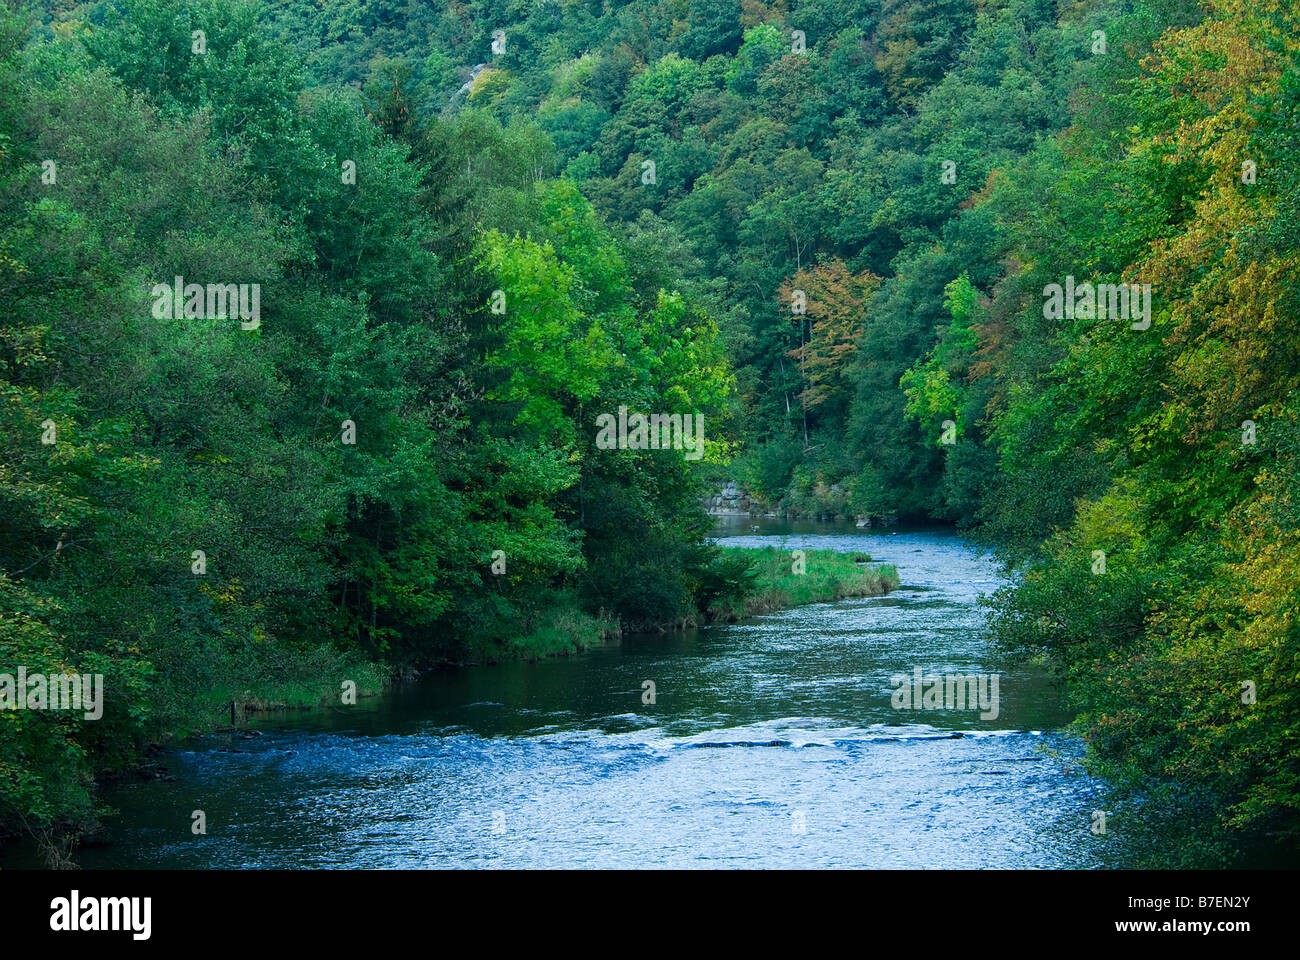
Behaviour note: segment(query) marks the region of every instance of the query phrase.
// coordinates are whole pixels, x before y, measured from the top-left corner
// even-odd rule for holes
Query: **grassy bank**
[[[870,556],[859,552],[844,553],[831,550],[793,551],[774,547],[756,548],[722,547],[720,563],[737,567],[744,563],[750,569],[743,579],[741,588],[729,594],[715,598],[705,610],[710,620],[733,621],[740,618],[811,603],[830,602],[846,598],[880,596],[898,587],[900,582],[895,568],[890,565],[872,564]]]
[[[464,666],[491,664],[506,660],[521,660],[536,661],[544,658],[574,655],[620,635],[621,627],[617,619],[602,612],[594,615],[581,611],[575,598],[572,606],[558,605],[524,621],[516,632],[494,637],[485,635],[472,641],[465,656],[457,665]]]
[[[251,714],[342,705],[344,682],[355,683],[355,695],[358,700],[381,694],[391,683],[390,670],[383,664],[338,658],[314,652],[310,655],[293,663],[289,676],[271,676],[224,680],[205,690],[201,705],[203,710],[202,717],[216,720],[195,725],[180,734],[227,726],[230,722],[230,706],[234,705],[237,723]]]

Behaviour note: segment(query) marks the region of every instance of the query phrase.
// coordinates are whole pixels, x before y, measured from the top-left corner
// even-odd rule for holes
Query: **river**
[[[1100,842],[1089,830],[1102,788],[1079,768],[1079,741],[1060,731],[1066,720],[1041,673],[999,659],[986,633],[976,598],[999,584],[996,566],[946,531],[856,530],[849,524],[724,521],[719,533],[725,544],[864,551],[898,567],[903,587],[886,597],[816,605],[683,633],[629,636],[573,658],[444,671],[353,707],[263,717],[259,735],[213,735],[191,741],[161,759],[174,780],[133,781],[108,788],[104,799],[121,813],[109,821],[111,844],[78,852],[83,867],[255,868],[600,867],[825,867],[928,868],[1101,866]],[[890,677],[916,668],[928,673],[999,674],[1000,714],[986,721],[973,710],[894,710]],[[190,832],[195,809],[206,814],[207,835]],[[654,682],[654,703],[642,703],[646,680]]]

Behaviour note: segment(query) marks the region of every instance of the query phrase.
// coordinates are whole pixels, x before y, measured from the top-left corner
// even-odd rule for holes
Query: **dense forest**
[[[1249,844],[1300,854],[1300,459],[1300,188],[1289,153],[1300,146],[1300,10],[1281,0],[543,0],[532,2],[57,0],[0,8],[0,667],[104,674],[110,708],[95,724],[52,712],[0,713],[0,827],[62,838],[95,819],[95,778],[128,767],[150,743],[217,724],[228,705],[301,698],[443,663],[562,653],[617,631],[686,622],[740,595],[745,568],[708,545],[701,495],[733,478],[771,511],[951,522],[1002,552],[1016,583],[989,600],[998,637],[1059,676],[1098,771],[1137,802],[1177,865],[1227,864]],[[623,408],[702,417],[706,440],[702,460],[598,445],[595,418]],[[190,283],[260,285],[259,315],[191,308]]]

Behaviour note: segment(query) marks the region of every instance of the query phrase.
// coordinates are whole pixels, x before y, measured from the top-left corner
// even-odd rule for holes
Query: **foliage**
[[[613,232],[571,182],[557,178],[551,143],[537,126],[468,109],[442,120],[412,107],[423,88],[446,89],[446,62],[379,58],[355,74],[360,88],[303,85],[297,55],[265,25],[267,9],[233,0],[122,0],[43,28],[0,6],[0,675],[71,670],[105,677],[103,718],[47,710],[0,713],[0,830],[54,837],[95,817],[94,778],[131,766],[149,745],[218,725],[229,712],[339,702],[344,681],[372,693],[391,675],[448,663],[571,653],[629,625],[673,624],[697,602],[706,555],[699,477],[682,450],[597,450],[597,415],[620,407],[703,417],[708,460],[726,459],[733,378],[704,285],[677,284],[670,253],[635,247]],[[184,282],[258,285],[260,317],[157,309],[154,285]],[[375,9],[330,3],[307,13],[334,40],[367,36]],[[507,100],[518,80],[507,61],[471,86],[470,102]],[[608,75],[574,70],[573,87]],[[206,52],[193,52],[194,30],[206,34]]]

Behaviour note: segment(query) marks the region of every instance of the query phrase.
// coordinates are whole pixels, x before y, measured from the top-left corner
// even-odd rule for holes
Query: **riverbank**
[[[67,756],[49,758],[45,744],[20,725],[29,715],[18,714],[20,742],[29,752],[0,756],[0,778],[9,777],[0,790],[0,849],[25,837],[33,841],[42,865],[50,869],[75,868],[75,852],[81,844],[96,842],[103,832],[102,818],[109,809],[101,799],[105,785],[156,778],[158,754],[194,736],[244,728],[259,714],[303,712],[379,696],[391,687],[394,677],[388,666],[343,653],[328,644],[315,647],[282,647],[256,641],[240,642],[230,637],[227,644],[211,647],[172,671],[154,673],[148,686],[136,694],[148,711],[127,716],[110,699],[101,722],[111,730],[129,730],[112,749],[103,749],[84,773],[70,763]],[[51,797],[58,802],[57,813],[50,815]]]
[[[71,867],[79,843],[91,842],[103,832],[101,786],[157,777],[157,753],[197,735],[245,728],[270,714],[305,713],[377,697],[416,675],[415,671],[398,672],[386,664],[345,654],[329,646],[301,648],[231,642],[227,647],[206,650],[200,670],[195,662],[161,677],[149,693],[152,723],[133,751],[119,750],[114,764],[101,766],[76,814],[48,827],[23,829],[21,819],[0,832],[0,845],[26,834],[36,842],[47,867]],[[868,554],[806,549],[800,562],[791,551],[774,548],[720,547],[713,565],[723,589],[690,618],[663,624],[664,628],[689,628],[705,622],[724,622],[798,606],[853,597],[879,596],[899,586],[893,566],[871,564]],[[575,607],[549,608],[518,624],[518,632],[507,638],[488,637],[463,649],[458,661],[444,663],[451,673],[474,667],[568,657],[602,645],[622,632],[618,621],[604,613],[590,614]]]
[[[850,598],[881,596],[899,587],[900,581],[895,567],[887,564],[872,564],[868,553],[827,550],[786,550],[768,546],[760,548],[722,547],[723,562],[748,561],[752,572],[744,595],[720,598],[711,603],[705,612],[709,620],[726,622],[806,604],[832,602]]]
[[[805,549],[809,576],[817,576],[819,549],[861,553],[908,572],[905,584],[882,600],[797,607],[738,624],[625,635],[579,656],[432,671],[355,710],[331,708],[259,718],[260,736],[207,737],[153,759],[160,775],[105,787],[102,799],[116,810],[102,843],[76,852],[83,869],[537,868],[923,868],[951,862],[987,869],[1107,866],[1113,844],[1089,831],[1099,785],[1076,765],[1081,746],[1060,731],[1070,716],[1056,707],[1048,677],[1033,667],[1004,663],[990,647],[977,597],[999,581],[996,565],[942,530],[886,536],[813,524],[765,523],[758,538],[745,535],[718,545]],[[977,711],[899,712],[883,679],[914,665],[1000,673],[1005,699],[996,721],[981,720]],[[207,837],[191,834],[189,814],[200,807],[207,815]],[[30,846],[7,856],[4,867],[33,866]],[[739,559],[754,561],[769,551],[749,548]],[[863,833],[863,810],[870,811],[871,831]]]

